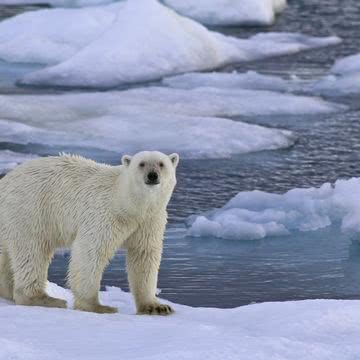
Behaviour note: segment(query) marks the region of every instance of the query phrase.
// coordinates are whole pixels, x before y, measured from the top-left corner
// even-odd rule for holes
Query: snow
[[[223,208],[214,210],[202,215],[192,216],[188,219],[189,229],[189,235],[196,237],[214,237],[237,240],[253,240],[271,236],[285,236],[295,231],[315,231],[331,225],[341,224],[341,230],[351,236],[360,235],[360,205],[357,199],[360,195],[360,178],[353,178],[348,180],[337,180],[333,187],[330,183],[323,184],[320,188],[298,189],[293,189],[284,194],[277,194],[260,191],[241,192],[228,202]]]
[[[280,12],[286,7],[286,0],[210,0],[164,0],[164,3],[173,8],[180,13],[202,23],[209,25],[220,25],[224,26],[231,25],[271,25],[275,19],[275,14]]]
[[[360,301],[332,300],[314,300],[257,304],[230,309],[198,308],[174,304],[175,314],[169,317],[136,315],[131,295],[111,286],[100,295],[102,303],[119,307],[119,314],[102,315],[65,309],[15,306],[11,303],[0,299],[0,359],[33,360],[61,359],[78,360],[102,359],[106,360],[122,358],[129,360],[176,360],[219,359],[266,360],[270,359],[287,360],[320,360],[331,359],[344,360],[355,359],[360,351],[358,339],[360,332]],[[50,282],[48,288],[49,295],[67,299],[71,308],[72,300],[70,292]]]
[[[30,160],[37,157],[36,156],[36,155],[21,153],[17,153],[9,150],[0,150],[0,175],[1,175],[12,169],[21,163]],[[0,127],[1,129],[1,124]]]
[[[133,83],[158,79],[165,76],[186,72],[212,69],[236,62],[260,59],[266,57],[293,53],[303,50],[335,44],[341,40],[337,37],[317,38],[291,33],[273,33],[259,34],[247,39],[239,39],[210,31],[200,24],[179,15],[155,0],[130,0],[103,6],[74,9],[48,9],[25,13],[0,23],[0,58],[9,61],[32,62],[54,65],[27,75],[19,82],[30,85],[84,87],[115,87],[125,83]]]

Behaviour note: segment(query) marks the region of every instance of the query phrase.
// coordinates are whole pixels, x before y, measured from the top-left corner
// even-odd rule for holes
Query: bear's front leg
[[[103,272],[106,266],[115,253],[116,248],[100,242],[90,238],[80,238],[75,240],[72,249],[68,280],[71,289],[75,298],[74,309],[91,312],[100,313],[114,313],[118,312],[118,308],[102,305],[100,304],[98,296]]]
[[[138,247],[129,247],[127,253],[127,270],[130,289],[134,297],[137,309],[137,314],[160,315],[170,315],[175,311],[168,305],[160,304],[156,296],[157,282],[162,250],[161,246],[157,248],[153,247],[150,249],[144,249],[140,246]]]

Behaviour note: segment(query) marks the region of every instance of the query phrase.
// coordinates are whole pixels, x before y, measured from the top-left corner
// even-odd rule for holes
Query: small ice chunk
[[[284,236],[296,231],[315,231],[340,222],[343,231],[350,234],[360,234],[360,205],[358,201],[360,194],[360,178],[353,178],[348,180],[338,180],[333,186],[327,182],[319,188],[299,189],[293,189],[284,194],[273,194],[260,191],[241,192],[227,203],[224,207],[198,216],[193,216],[188,219],[189,235],[197,237],[214,237],[238,240],[252,240],[272,236]]]

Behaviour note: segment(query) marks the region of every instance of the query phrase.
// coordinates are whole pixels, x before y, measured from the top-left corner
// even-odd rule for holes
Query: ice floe
[[[174,315],[168,317],[154,316],[136,316],[132,296],[117,288],[111,287],[100,293],[101,302],[120,308],[118,314],[102,315],[65,309],[54,309],[35,307],[17,306],[0,299],[0,358],[22,360],[75,359],[79,360],[102,359],[107,360],[121,358],[128,360],[142,359],[153,360],[195,360],[199,359],[218,360],[220,355],[221,359],[267,360],[275,357],[280,360],[318,360],[333,359],[342,360],[355,359],[360,352],[358,339],[360,332],[360,302],[356,300],[314,300],[287,302],[277,302],[257,304],[230,309],[197,308],[176,304],[172,304],[176,311]],[[72,306],[72,297],[69,291],[50,283],[47,290],[51,296],[63,298]]]
[[[1,175],[12,169],[21,163],[30,160],[37,157],[36,156],[36,155],[21,153],[17,153],[9,150],[0,150],[0,175]],[[1,124],[0,127],[1,129]]]
[[[199,216],[192,216],[187,220],[190,226],[189,235],[197,237],[214,237],[238,240],[250,240],[259,239],[270,236],[285,236],[294,231],[314,231],[332,225],[341,224],[341,230],[353,237],[360,233],[360,205],[358,201],[360,194],[360,178],[354,178],[347,180],[338,180],[333,186],[327,182],[319,188],[293,189],[284,194],[276,194],[259,191],[241,192],[228,202],[223,208],[214,210]]]
[[[131,90],[90,93],[72,93],[61,95],[34,95],[0,96],[0,141],[10,141],[16,143],[36,143],[67,147],[72,144],[83,147],[96,148],[116,152],[135,151],[147,148],[155,148],[165,151],[179,151],[184,157],[199,158],[218,158],[246,152],[280,148],[293,145],[295,137],[290,131],[264,127],[227,119],[236,116],[308,114],[327,113],[343,110],[343,106],[328,102],[321,99],[267,91],[203,87],[192,89],[183,89],[167,87],[148,87]]]
[[[285,79],[278,76],[268,75],[264,75],[255,71],[248,71],[243,73],[234,72],[230,73],[213,72],[207,73],[189,73],[166,78],[162,80],[162,83],[173,88],[186,89],[192,89],[206,87],[224,89],[239,89],[262,90],[268,90],[282,92],[289,92],[303,89],[305,82],[299,78]]]
[[[360,53],[356,54],[337,60],[334,65],[331,69],[331,72],[335,74],[343,74],[355,72],[360,72]]]
[[[202,23],[210,25],[269,25],[273,23],[275,19],[275,15],[283,10],[286,5],[286,0],[232,0],[234,1],[223,0],[162,0],[163,3],[186,16],[190,17]],[[20,5],[43,4],[55,7],[71,7],[69,8],[79,7],[105,5],[117,1],[115,0],[0,0],[0,5]]]
[[[92,117],[88,119],[80,117],[72,118],[71,122],[66,121],[66,115],[58,124],[54,124],[59,117],[54,116],[51,120],[40,125],[30,126],[20,122],[5,120],[0,120],[0,141],[12,142],[19,144],[42,144],[59,147],[63,149],[86,148],[105,150],[120,153],[154,149],[166,152],[179,151],[183,157],[194,158],[220,158],[246,152],[281,148],[291,146],[294,142],[295,137],[290,131],[273,129],[220,118],[194,117],[181,115],[159,114],[153,115],[138,113],[118,115],[113,115]]]
[[[272,33],[258,34],[248,39],[241,39],[223,35],[209,30],[197,22],[177,14],[172,10],[155,0],[129,0],[109,5],[76,9],[48,9],[25,13],[0,23],[0,58],[7,61],[35,62],[54,65],[47,68],[28,74],[20,82],[29,85],[89,87],[114,87],[122,84],[147,81],[179,73],[217,68],[231,63],[258,59],[266,57],[293,53],[303,50],[339,43],[340,39],[336,37],[317,38],[291,33]]]
[[[360,94],[360,54],[356,54],[337,60],[334,65],[330,70],[330,74],[319,81],[314,83],[311,90],[317,93],[332,96],[340,96],[353,95]]]
[[[231,25],[269,25],[273,23],[275,19],[275,15],[283,10],[286,5],[286,0],[235,0],[231,1],[227,0],[164,0],[164,3],[186,16],[190,17],[202,23],[209,25],[220,25],[224,26]]]

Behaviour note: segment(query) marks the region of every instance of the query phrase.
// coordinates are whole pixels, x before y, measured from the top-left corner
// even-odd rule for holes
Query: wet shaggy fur
[[[122,160],[122,165],[114,167],[97,163],[81,157],[66,155],[37,159],[21,165],[0,180],[0,296],[13,301],[17,304],[66,308],[66,301],[48,296],[45,290],[48,267],[56,248],[61,247],[71,247],[71,258],[68,275],[68,282],[75,298],[74,309],[102,313],[114,313],[117,309],[99,304],[98,294],[103,271],[119,247],[127,249],[127,269],[130,288],[135,300],[138,314],[169,314],[173,311],[169,306],[159,304],[155,294],[162,251],[163,236],[167,219],[166,208],[176,183],[177,154],[167,155],[157,152],[141,152],[132,157],[125,155]],[[148,184],[149,172],[158,174],[159,184]]]

